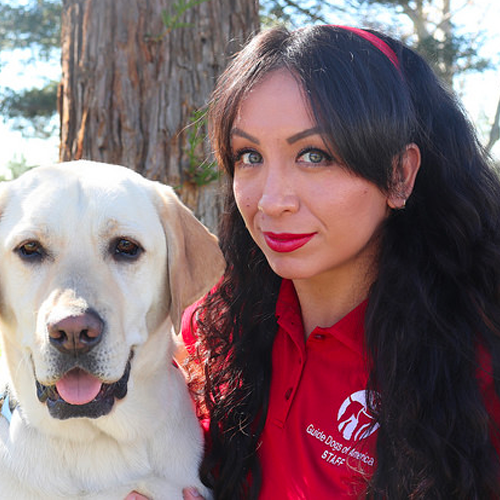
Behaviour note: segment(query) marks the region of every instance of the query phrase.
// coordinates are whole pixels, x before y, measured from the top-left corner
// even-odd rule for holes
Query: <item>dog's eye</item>
[[[22,259],[29,260],[42,260],[46,256],[46,252],[43,247],[39,242],[35,241],[27,241],[20,245],[16,250]]]
[[[119,238],[114,241],[112,245],[112,252],[115,259],[121,259],[134,260],[139,257],[143,250],[138,244],[128,239],[124,238]]]

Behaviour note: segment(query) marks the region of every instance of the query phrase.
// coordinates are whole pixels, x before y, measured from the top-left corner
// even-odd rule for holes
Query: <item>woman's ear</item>
[[[399,166],[395,166],[394,175],[394,181],[389,194],[387,201],[388,206],[393,209],[403,209],[414,188],[415,180],[421,164],[421,156],[419,147],[414,143],[410,143],[406,147]]]

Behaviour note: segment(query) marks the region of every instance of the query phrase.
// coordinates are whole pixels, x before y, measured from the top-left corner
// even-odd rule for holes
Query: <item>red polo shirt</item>
[[[330,328],[315,328],[306,341],[299,305],[292,281],[283,280],[276,307],[276,314],[279,327],[273,347],[272,360],[273,371],[268,415],[260,443],[259,452],[263,473],[263,482],[259,500],[315,500],[350,499],[358,497],[365,489],[366,479],[370,477],[376,466],[375,448],[377,433],[377,426],[370,415],[366,402],[367,394],[365,390],[368,376],[367,359],[364,352],[364,316],[367,302],[362,303]],[[500,427],[500,402],[494,391],[491,375],[491,357],[480,346],[478,378],[487,409]],[[183,318],[183,335],[188,347],[194,340],[189,328],[190,308]],[[494,443],[499,453],[500,441],[494,438]]]
[[[366,406],[367,364],[363,349],[364,335],[363,325],[366,301],[330,328],[315,328],[306,341],[298,300],[292,282],[284,279],[279,295],[276,311],[279,327],[273,349],[273,368],[269,411],[259,450],[263,471],[263,483],[260,498],[264,500],[279,499],[313,499],[318,500],[352,498],[364,490],[363,474],[371,475],[375,466],[375,446],[377,430]]]

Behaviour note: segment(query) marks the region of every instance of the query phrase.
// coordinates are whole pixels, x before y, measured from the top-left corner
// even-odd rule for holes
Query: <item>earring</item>
[[[398,196],[397,198],[399,198],[397,200],[391,199],[388,200],[387,203],[390,208],[395,211],[404,210],[406,206],[407,198],[403,198]]]

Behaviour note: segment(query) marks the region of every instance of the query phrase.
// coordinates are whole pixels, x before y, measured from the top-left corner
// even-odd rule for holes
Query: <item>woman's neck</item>
[[[336,323],[363,301],[367,298],[371,286],[376,276],[372,266],[367,268],[363,266],[357,269],[356,277],[350,272],[346,273],[338,272],[334,275],[326,275],[310,279],[298,279],[293,281],[300,305],[306,340],[316,327],[330,327]]]

